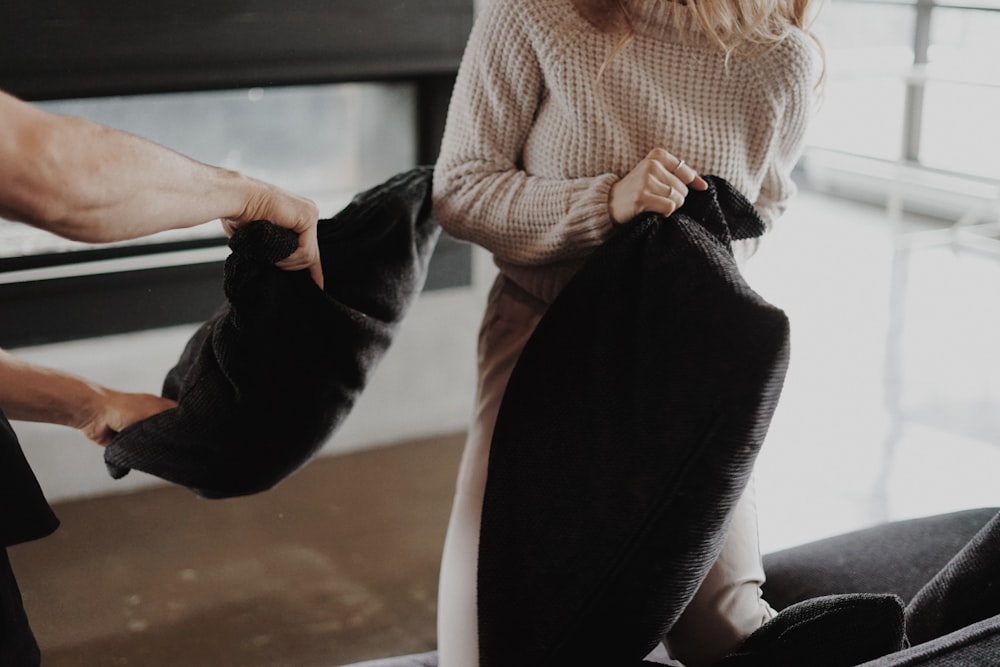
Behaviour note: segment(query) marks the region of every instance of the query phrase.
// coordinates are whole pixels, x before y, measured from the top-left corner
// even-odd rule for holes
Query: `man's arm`
[[[40,422],[64,425],[81,430],[87,437],[101,445],[109,444],[113,435],[133,423],[175,406],[174,401],[149,394],[117,392],[71,374],[28,363],[0,349],[0,405],[9,419]]]
[[[109,242],[139,237],[169,229],[190,227],[216,219],[227,221],[226,229],[260,218],[299,233],[299,250],[277,265],[292,270],[308,268],[318,284],[323,285],[316,236],[317,209],[313,202],[233,171],[201,163],[152,142],[83,119],[47,113],[0,91],[0,216],[35,226],[67,238],[89,242]]]

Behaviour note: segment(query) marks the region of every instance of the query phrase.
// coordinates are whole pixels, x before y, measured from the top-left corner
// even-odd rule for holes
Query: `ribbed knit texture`
[[[769,226],[795,191],[789,174],[799,154],[817,78],[815,53],[808,37],[796,29],[779,46],[754,58],[726,57],[704,39],[686,38],[674,29],[673,12],[687,10],[666,0],[634,0],[629,3],[638,35],[610,61],[600,81],[597,74],[621,35],[599,31],[578,14],[571,0],[491,0],[476,20],[458,76],[435,176],[435,214],[451,235],[479,244],[494,253],[499,268],[529,292],[549,303],[588,254],[611,234],[613,226],[607,207],[609,189],[654,148],[662,147],[681,157],[701,173],[722,176],[755,205]]]
[[[855,593],[814,598],[791,606],[753,633],[736,652],[716,663],[713,667],[770,667],[774,666],[853,667],[860,663],[898,652],[905,646],[902,600],[893,594]]]
[[[504,394],[492,440],[482,516],[478,570],[479,647],[481,667],[635,664],[650,652],[672,626],[695,593],[722,548],[733,508],[742,494],[779,397],[788,359],[788,323],[785,314],[752,291],[742,278],[730,252],[729,239],[761,232],[763,225],[748,202],[721,180],[709,177],[710,190],[693,194],[670,219],[648,213],[622,228],[591,256],[545,313],[519,357]]]
[[[226,497],[261,492],[276,484],[306,463],[343,422],[393,339],[400,323],[422,288],[439,229],[430,212],[431,168],[418,166],[360,194],[333,218],[319,221],[317,235],[326,286],[320,291],[305,271],[283,271],[272,264],[293,251],[297,243],[294,232],[260,221],[241,227],[229,242],[233,251],[226,263],[224,285],[227,302],[195,332],[164,382],[163,395],[178,401],[178,406],[131,425],[116,436],[104,452],[109,473],[117,479],[133,468],[188,487],[206,497]]]
[[[906,628],[910,641],[914,644],[926,642],[986,619],[1000,614],[1000,515],[997,515],[982,528],[961,551],[956,554],[914,597],[906,607]]]

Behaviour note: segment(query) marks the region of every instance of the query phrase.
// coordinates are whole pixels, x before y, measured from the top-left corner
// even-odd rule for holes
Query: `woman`
[[[500,272],[490,296],[480,336],[477,406],[462,460],[442,564],[439,595],[438,635],[441,667],[477,666],[476,568],[480,518],[490,442],[502,394],[517,357],[547,307],[588,256],[616,227],[645,211],[670,214],[682,205],[689,188],[705,189],[700,172],[723,176],[754,203],[769,227],[781,213],[795,189],[789,174],[798,158],[817,83],[817,50],[804,29],[806,0],[490,0],[473,27],[452,98],[441,154],[435,169],[435,213],[446,231],[491,250]],[[775,614],[759,594],[763,582],[752,493],[748,491],[737,507],[725,548],[701,588],[665,641],[673,657],[690,666],[712,663]],[[735,249],[742,258],[752,254],[756,242],[743,242]]]

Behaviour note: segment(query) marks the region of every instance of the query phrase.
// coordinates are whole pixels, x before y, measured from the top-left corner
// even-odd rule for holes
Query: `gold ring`
[[[680,159],[677,166],[672,170],[672,173],[676,174],[685,164],[685,160],[681,159]]]

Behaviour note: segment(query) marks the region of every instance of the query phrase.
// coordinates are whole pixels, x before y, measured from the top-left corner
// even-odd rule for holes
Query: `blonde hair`
[[[682,35],[702,34],[723,51],[728,58],[734,55],[753,55],[778,45],[794,27],[809,32],[808,25],[810,21],[809,0],[659,0],[663,2],[675,2],[678,6],[673,13],[675,25]],[[635,31],[626,0],[573,0],[580,13],[598,29],[608,32],[623,32],[623,37],[615,46],[601,69],[602,74],[608,62],[634,38]]]
[[[807,31],[809,0],[686,0],[685,4],[694,15],[702,32],[727,53],[736,53],[747,47],[752,51],[760,47],[770,47],[782,41],[794,27]]]

